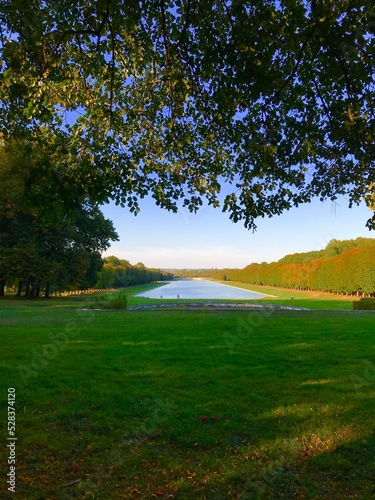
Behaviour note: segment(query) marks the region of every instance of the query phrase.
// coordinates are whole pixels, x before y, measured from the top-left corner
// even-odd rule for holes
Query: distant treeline
[[[199,276],[222,280],[303,290],[311,290],[345,294],[375,296],[375,239],[365,238],[356,238],[358,239],[341,241],[331,240],[324,250],[299,253],[287,255],[278,261],[270,263],[253,263],[242,269],[227,269],[191,270],[179,272],[180,276]]]
[[[99,278],[96,287],[100,289],[113,288],[120,288],[135,285],[147,283],[154,281],[171,280],[173,279],[173,274],[168,272],[164,272],[157,269],[150,269],[145,267],[141,262],[135,265],[130,264],[129,261],[120,259],[114,256],[105,257],[103,266],[99,274]]]

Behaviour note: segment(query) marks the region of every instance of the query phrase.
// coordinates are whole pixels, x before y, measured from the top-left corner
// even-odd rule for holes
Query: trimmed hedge
[[[126,309],[128,301],[127,298],[127,294],[121,293],[114,297],[104,296],[94,297],[94,301],[89,304],[86,308],[93,309]]]
[[[353,309],[356,310],[375,310],[375,298],[363,298],[358,301],[354,301],[353,304]]]

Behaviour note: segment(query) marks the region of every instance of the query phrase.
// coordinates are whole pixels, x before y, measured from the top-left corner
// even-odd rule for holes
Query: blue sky
[[[164,268],[242,268],[253,262],[271,262],[279,259],[286,254],[321,249],[332,239],[351,239],[361,236],[375,238],[375,233],[368,230],[364,225],[372,213],[364,204],[349,210],[347,199],[341,198],[335,203],[329,201],[322,203],[318,200],[291,210],[279,216],[268,219],[258,219],[257,224],[258,228],[255,234],[248,230],[240,223],[235,224],[230,221],[227,213],[222,213],[220,208],[204,207],[196,214],[191,214],[184,209],[175,214],[159,208],[151,198],[140,200],[141,211],[136,217],[126,209],[110,204],[102,207],[103,214],[113,221],[120,238],[120,242],[114,242],[111,247],[104,255],[115,255],[120,258],[129,260],[133,264],[143,262],[147,267]]]

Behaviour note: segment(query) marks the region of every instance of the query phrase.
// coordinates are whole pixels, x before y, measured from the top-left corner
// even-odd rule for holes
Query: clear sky
[[[351,239],[361,236],[375,238],[375,231],[370,231],[364,226],[372,212],[364,205],[349,209],[347,200],[341,198],[335,204],[329,201],[322,203],[318,200],[291,210],[278,217],[257,220],[258,230],[254,233],[248,230],[240,223],[232,223],[229,219],[228,213],[222,213],[220,208],[204,207],[194,215],[184,209],[175,214],[159,208],[151,198],[140,200],[141,211],[136,217],[126,209],[118,207],[113,204],[103,206],[102,210],[105,216],[113,221],[120,238],[120,242],[114,242],[104,255],[115,255],[134,264],[142,261],[147,267],[160,268],[242,268],[253,262],[269,262],[277,260],[289,253],[323,249],[331,239]]]

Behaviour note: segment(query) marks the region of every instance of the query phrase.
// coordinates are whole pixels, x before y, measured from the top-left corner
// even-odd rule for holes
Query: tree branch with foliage
[[[67,186],[101,203],[111,199],[137,213],[140,199],[150,193],[158,206],[175,211],[182,205],[195,212],[207,198],[209,204],[222,207],[234,222],[243,221],[246,227],[255,228],[255,218],[275,215],[318,197],[323,200],[345,195],[350,206],[360,203],[375,179],[374,158],[374,60],[375,8],[371,1],[281,1],[169,0],[123,2],[119,0],[37,1],[12,0],[1,4],[1,110],[0,127],[5,139],[18,139],[31,156],[41,148],[49,151],[53,159],[48,165],[38,165],[39,173],[69,197]]]

